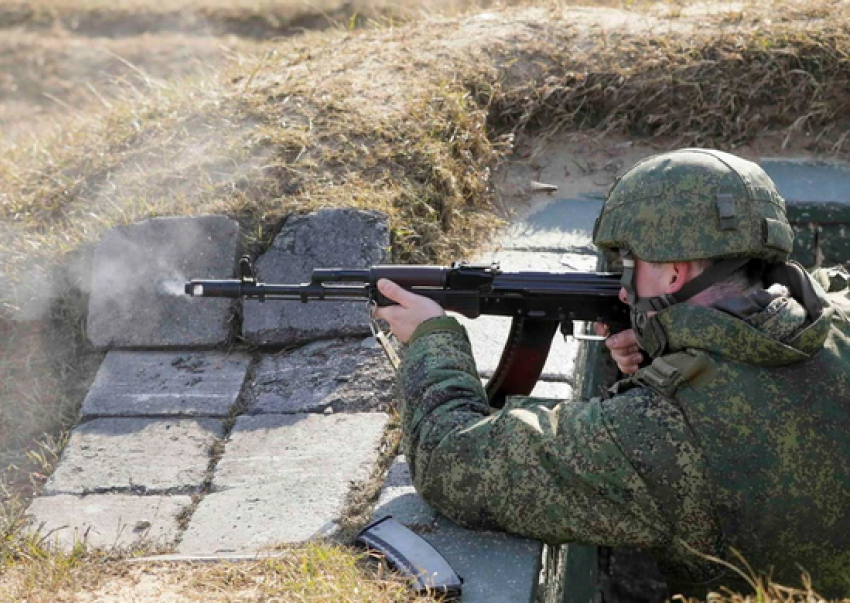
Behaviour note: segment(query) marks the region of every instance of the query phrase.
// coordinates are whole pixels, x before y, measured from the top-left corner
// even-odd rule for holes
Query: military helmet
[[[793,233],[786,216],[785,202],[768,176],[757,164],[720,151],[697,149],[684,149],[650,157],[638,163],[612,186],[594,229],[594,243],[603,250],[626,250],[643,260],[656,263],[725,258],[759,258],[771,262],[784,262],[792,251]]]

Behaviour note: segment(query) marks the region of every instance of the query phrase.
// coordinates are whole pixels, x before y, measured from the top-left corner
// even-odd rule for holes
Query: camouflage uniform
[[[833,295],[832,304],[819,284],[792,264],[774,266],[772,274],[786,290],[761,290],[709,307],[683,303],[672,305],[655,315],[667,341],[652,364],[612,388],[610,397],[568,401],[514,398],[499,412],[489,410],[464,329],[452,317],[435,318],[422,324],[408,343],[400,374],[404,448],[418,492],[438,510],[468,527],[499,529],[553,543],[573,542],[614,546],[635,546],[651,550],[678,584],[725,580],[724,568],[696,553],[729,559],[731,546],[755,568],[788,585],[800,583],[800,565],[813,576],[815,587],[828,597],[850,592],[850,325],[841,308],[850,310],[845,291]],[[845,280],[818,275],[817,282],[847,284]]]

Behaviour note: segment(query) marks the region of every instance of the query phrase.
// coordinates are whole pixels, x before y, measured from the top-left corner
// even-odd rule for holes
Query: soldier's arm
[[[678,535],[677,512],[688,511],[687,521],[705,520],[703,505],[693,499],[706,484],[693,449],[669,428],[670,418],[653,411],[639,425],[650,434],[628,434],[630,446],[636,445],[635,438],[647,439],[647,452],[638,460],[651,466],[653,461],[646,454],[670,455],[659,471],[640,469],[623,449],[621,410],[611,411],[607,405],[641,404],[640,395],[653,396],[652,392],[632,393],[636,400],[592,401],[563,401],[558,403],[513,405],[491,416],[474,364],[468,339],[456,320],[441,317],[424,323],[411,339],[401,370],[402,399],[400,405],[405,437],[405,449],[417,489],[427,501],[449,517],[471,527],[500,529],[549,542],[575,542],[669,548]]]

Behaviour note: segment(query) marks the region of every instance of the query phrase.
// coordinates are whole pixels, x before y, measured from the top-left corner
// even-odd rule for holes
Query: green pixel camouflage
[[[793,233],[787,220],[784,201],[767,175],[757,164],[723,152],[697,149],[684,149],[647,158],[634,166],[610,190],[594,230],[594,244],[605,250],[630,249],[638,258],[651,262],[669,262],[715,258],[751,257],[783,262],[792,250]]]
[[[729,558],[730,547],[740,551],[752,566],[788,585],[800,584],[799,564],[813,576],[815,587],[828,596],[850,594],[850,325],[839,307],[830,307],[822,289],[804,277],[793,282],[794,298],[774,295],[761,311],[745,321],[711,308],[680,303],[659,313],[669,334],[672,354],[659,360],[680,367],[682,355],[696,360],[682,371],[687,377],[660,383],[647,368],[614,387],[612,397],[561,401],[514,397],[500,412],[489,411],[464,329],[451,318],[432,319],[421,337],[415,333],[407,348],[400,372],[404,448],[418,492],[438,510],[466,526],[503,530],[553,543],[575,542],[613,546],[637,546],[652,550],[677,584],[729,579],[721,567],[692,552]],[[831,297],[850,309],[845,291]]]

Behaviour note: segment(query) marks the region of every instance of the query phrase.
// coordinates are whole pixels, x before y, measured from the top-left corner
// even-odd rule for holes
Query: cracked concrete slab
[[[366,339],[328,340],[311,343],[295,350],[262,357],[246,393],[248,413],[358,412],[387,411],[392,403],[396,389],[396,374],[373,338]]]
[[[262,282],[298,284],[309,281],[314,268],[364,268],[384,262],[389,248],[389,230],[386,216],[378,212],[347,209],[326,209],[303,216],[293,216],[288,219],[268,250],[255,262]],[[261,302],[246,300],[244,304],[243,336],[254,344],[264,345],[301,343],[323,338],[369,334],[365,303],[322,301],[306,304],[298,302]]]
[[[288,480],[272,483],[246,485],[206,495],[197,508],[176,550],[181,555],[213,554],[218,555],[236,554],[251,555],[262,554],[281,544],[306,542],[311,539],[335,533],[343,499],[349,485],[337,483],[335,488],[317,482],[314,476],[305,482]]]
[[[237,401],[251,362],[251,356],[242,353],[208,352],[150,352],[112,351],[107,354],[83,403],[81,411],[82,418],[109,416],[160,416],[165,415],[225,417],[230,413]]]
[[[190,496],[145,496],[118,494],[96,494],[84,496],[66,495],[44,496],[34,499],[27,511],[32,527],[47,544],[63,551],[69,551],[81,542],[91,548],[111,550],[118,549],[154,550],[172,547],[180,532],[180,515],[193,504]]]
[[[74,429],[57,468],[44,487],[45,494],[83,494],[113,492],[154,493],[188,493],[200,491],[206,475],[212,445],[223,433],[222,421],[214,419],[101,418],[86,422]]]

